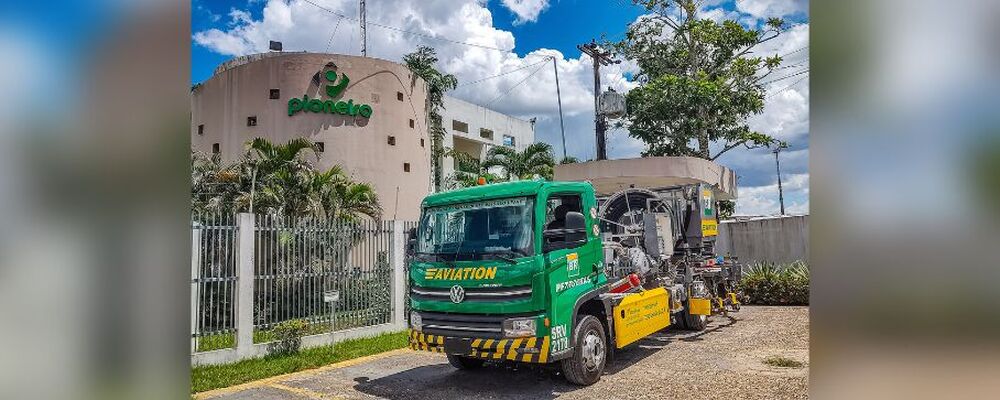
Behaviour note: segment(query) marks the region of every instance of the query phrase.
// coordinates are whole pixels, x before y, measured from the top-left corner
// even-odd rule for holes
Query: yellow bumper
[[[480,339],[449,337],[425,334],[414,330],[409,330],[409,347],[414,350],[445,353],[445,341],[451,341],[468,342],[468,352],[463,351],[460,355],[491,360],[503,360],[534,363],[544,363],[548,362],[550,340],[549,336],[541,337],[506,339]]]

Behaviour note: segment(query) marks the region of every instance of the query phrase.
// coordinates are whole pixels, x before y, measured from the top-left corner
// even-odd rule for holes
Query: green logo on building
[[[306,112],[336,114],[354,116],[360,116],[364,118],[369,118],[373,115],[373,110],[371,106],[367,104],[355,104],[353,98],[346,101],[337,101],[331,100],[341,94],[347,87],[350,81],[349,77],[344,73],[341,74],[341,79],[337,83],[337,73],[334,71],[326,71],[324,75],[329,84],[325,84],[325,92],[329,100],[311,99],[306,94],[301,98],[291,98],[288,102],[288,115],[292,116],[299,111]]]

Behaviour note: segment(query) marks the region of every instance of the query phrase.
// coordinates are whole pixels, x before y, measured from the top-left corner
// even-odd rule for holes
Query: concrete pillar
[[[392,282],[393,304],[393,323],[401,328],[405,327],[406,316],[404,315],[405,309],[406,283],[405,255],[406,237],[404,230],[404,223],[401,221],[391,221],[392,231],[391,248]]]
[[[255,223],[253,214],[245,213],[239,213],[237,222],[238,234],[237,296],[236,309],[237,335],[236,350],[238,359],[251,357],[253,348],[254,272],[254,249]]]

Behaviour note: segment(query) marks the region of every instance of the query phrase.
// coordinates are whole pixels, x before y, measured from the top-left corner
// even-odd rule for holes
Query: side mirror
[[[414,255],[416,246],[416,232],[417,232],[416,228],[410,228],[407,233],[407,237],[405,250],[405,254],[407,257],[411,257]]]
[[[543,251],[547,252],[555,250],[577,247],[586,243],[587,237],[587,232],[585,219],[583,214],[578,212],[568,212],[565,218],[565,224],[563,228],[550,229],[543,231]]]

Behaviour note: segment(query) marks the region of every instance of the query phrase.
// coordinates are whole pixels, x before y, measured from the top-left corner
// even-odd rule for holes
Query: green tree
[[[729,200],[719,200],[718,203],[718,216],[719,220],[728,219],[732,217],[735,211],[735,201]]]
[[[640,85],[628,93],[626,122],[631,136],[641,140],[646,144],[643,156],[692,156],[713,160],[722,154],[739,146],[756,147],[778,143],[772,136],[751,130],[746,123],[747,116],[763,112],[766,91],[761,82],[780,65],[782,58],[778,55],[764,57],[753,55],[756,46],[776,38],[785,28],[784,20],[772,17],[760,29],[748,29],[731,20],[717,22],[697,17],[699,2],[694,0],[633,0],[651,12],[630,26],[623,41],[609,44],[618,53],[637,62],[641,72],[637,75]],[[724,145],[716,154],[710,154],[709,144],[720,140]]]
[[[378,219],[382,212],[375,189],[369,184],[356,182],[348,177],[341,167],[337,166],[325,171],[318,171],[309,160],[309,152],[315,158],[316,144],[304,138],[293,139],[283,144],[275,144],[265,139],[257,138],[248,142],[246,153],[232,164],[225,165],[217,153],[209,157],[196,153],[192,153],[192,206],[197,211],[249,212],[252,204],[254,212],[282,216],[308,216],[320,218],[334,218],[351,221],[364,217]]]
[[[502,176],[507,180],[520,179],[531,179],[535,174],[551,181],[553,174],[553,170],[555,163],[551,146],[545,143],[538,142],[530,145],[520,152],[515,149],[504,146],[493,147],[488,151],[486,160],[482,162],[482,168],[487,169],[497,167],[504,172]]]
[[[457,78],[450,74],[442,74],[435,66],[438,60],[434,49],[426,46],[420,46],[413,52],[403,56],[403,63],[417,76],[424,80],[427,85],[427,107],[429,123],[429,134],[431,138],[431,153],[433,176],[433,183],[436,190],[440,190],[443,182],[442,160],[445,154],[443,142],[445,133],[440,112],[443,107],[443,98],[445,93],[456,88],[458,83]]]

